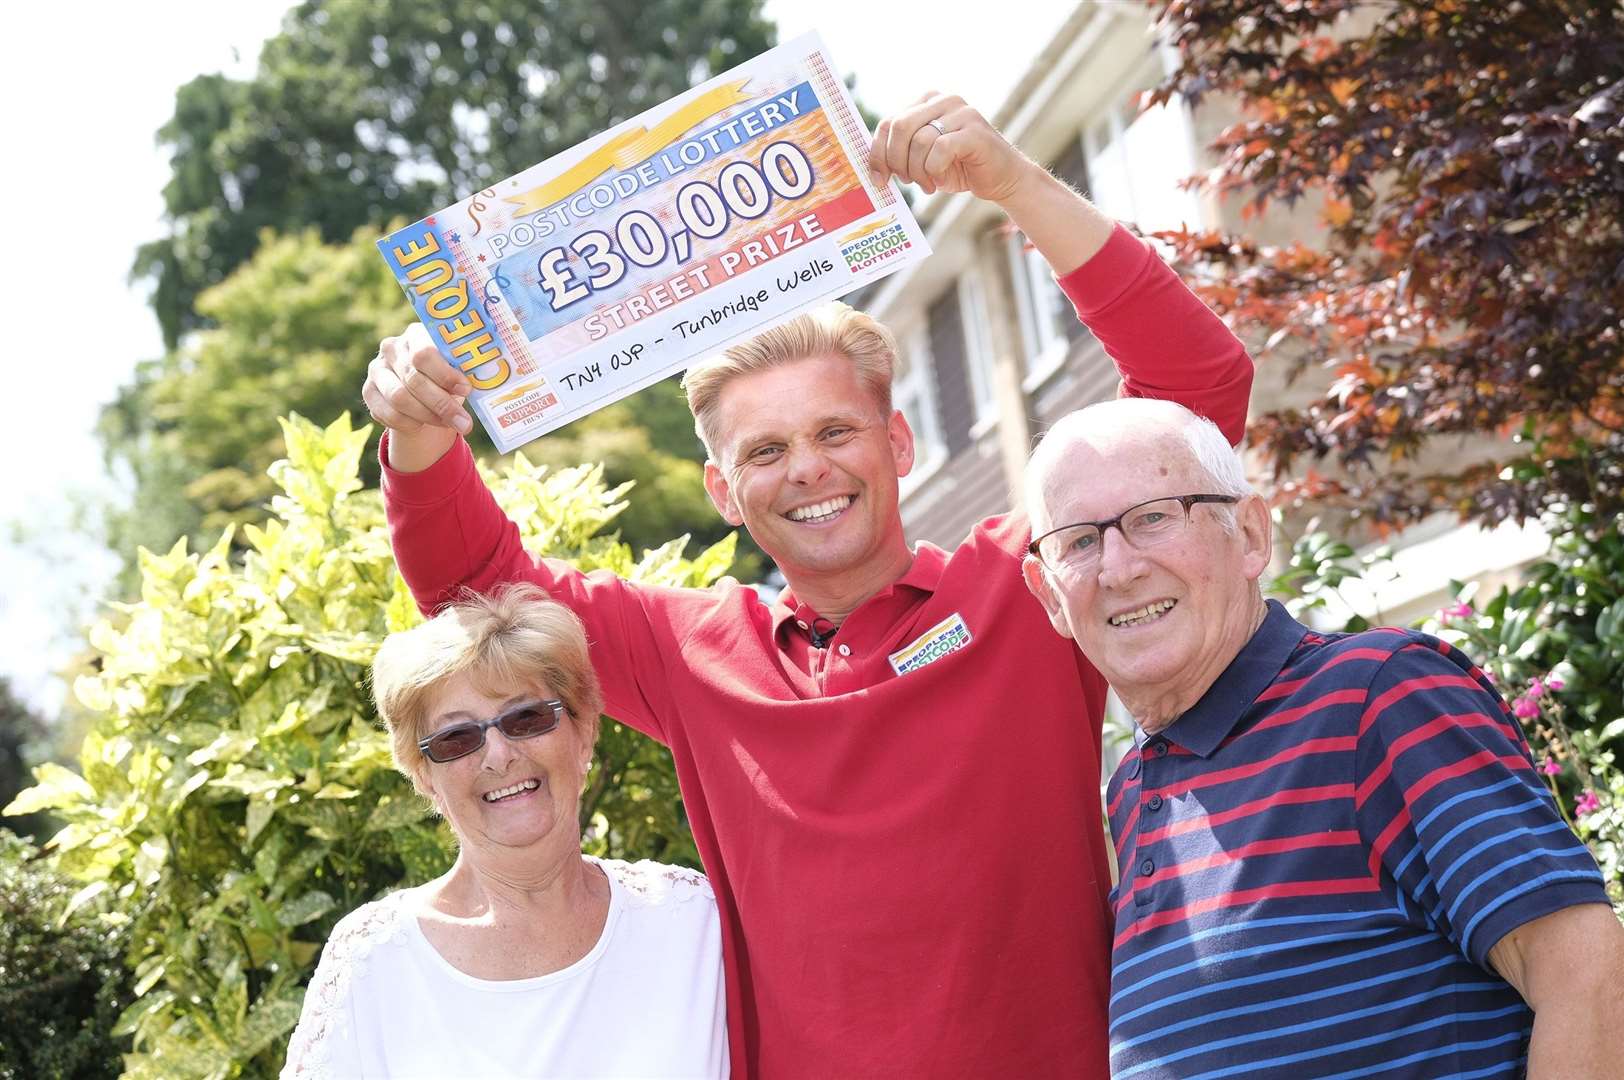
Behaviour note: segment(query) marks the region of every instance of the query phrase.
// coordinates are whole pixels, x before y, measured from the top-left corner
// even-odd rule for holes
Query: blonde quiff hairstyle
[[[372,666],[372,689],[377,712],[388,728],[395,765],[426,795],[425,777],[431,765],[418,748],[418,740],[427,734],[428,711],[446,680],[465,674],[482,687],[504,690],[545,685],[564,703],[570,722],[584,735],[587,747],[595,744],[604,697],[591,662],[584,628],[574,613],[533,584],[515,582],[484,596],[468,592],[415,628],[390,634],[379,648]]]
[[[887,420],[892,412],[892,381],[897,349],[894,337],[882,324],[870,316],[839,302],[828,302],[690,367],[682,381],[695,422],[695,429],[711,460],[719,465],[719,403],[723,387],[735,378],[802,360],[832,354],[846,357],[854,364],[859,381],[872,395]]]

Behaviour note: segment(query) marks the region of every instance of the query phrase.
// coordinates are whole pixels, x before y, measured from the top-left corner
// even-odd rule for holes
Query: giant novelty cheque
[[[379,246],[437,347],[475,386],[468,403],[500,451],[508,451],[833,296],[838,296],[927,256],[928,244],[893,183],[873,188],[867,174],[868,133],[816,34],[808,34],[763,54],[601,135],[380,240]]]

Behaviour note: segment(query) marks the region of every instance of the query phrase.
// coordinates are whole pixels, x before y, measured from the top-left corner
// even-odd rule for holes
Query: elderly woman
[[[597,859],[582,855],[577,820],[580,793],[592,756],[602,699],[581,626],[573,614],[528,584],[450,606],[419,627],[389,636],[378,653],[373,672],[376,705],[390,732],[396,764],[449,823],[461,847],[453,868],[435,880],[364,905],[338,923],[323,953],[288,1051],[285,1077],[720,1077],[728,1072],[719,922],[713,895],[703,875],[678,867]]]

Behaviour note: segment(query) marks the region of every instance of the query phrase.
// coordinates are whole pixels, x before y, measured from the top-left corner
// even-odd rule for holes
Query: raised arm
[[[1146,245],[1007,141],[979,112],[956,97],[932,95],[877,127],[870,168],[877,183],[893,177],[918,183],[926,191],[965,192],[997,204],[1042,254],[1079,313],[1112,358],[1122,376],[1121,394],[1173,400],[1214,421],[1235,444],[1243,434],[1254,368],[1242,344]]]
[[[387,429],[383,443],[383,489],[395,558],[421,609],[428,614],[466,587],[480,593],[502,582],[528,576],[535,563],[522,548],[517,527],[501,512],[480,478],[461,435],[472,427],[464,402],[472,388],[467,376],[443,358],[420,323],[411,325],[401,336],[382,340],[361,394],[372,416]]]
[[[427,615],[465,590],[483,593],[510,581],[536,583],[583,620],[611,715],[659,739],[668,739],[660,703],[665,699],[662,666],[646,658],[680,654],[672,644],[697,606],[667,597],[655,616],[640,589],[606,572],[584,574],[562,561],[535,557],[524,548],[518,527],[501,509],[479,475],[473,456],[460,434],[470,423],[464,406],[467,378],[441,357],[419,325],[399,337],[384,340],[370,370],[362,396],[373,416],[388,429],[382,445],[384,501],[395,560],[420,609]]]

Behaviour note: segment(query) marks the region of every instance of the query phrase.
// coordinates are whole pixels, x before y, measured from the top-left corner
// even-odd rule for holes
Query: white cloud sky
[[[26,308],[5,321],[15,402],[0,429],[0,666],[21,693],[47,710],[63,692],[52,676],[77,642],[78,620],[118,561],[72,529],[74,502],[108,492],[92,430],[99,410],[142,359],[160,355],[162,340],[144,297],[128,286],[127,275],[136,247],[158,235],[167,164],[155,145],[155,132],[171,115],[176,87],[205,71],[251,71],[261,42],[277,28],[287,0],[156,0],[143,4],[96,0],[73,8],[27,4],[7,14],[11,50],[0,70],[0,99],[7,102],[8,165],[0,171],[0,203],[8,220],[6,258],[0,261],[0,295],[27,298]]]
[[[904,108],[926,91],[958,94],[986,113],[995,111],[1053,33],[1079,4],[1076,0],[1017,0],[1006,7],[966,0],[881,2],[874,0],[768,0],[765,11],[778,23],[781,41],[812,29],[820,33],[836,65],[844,72],[856,74],[856,92],[866,107],[882,115]]]

